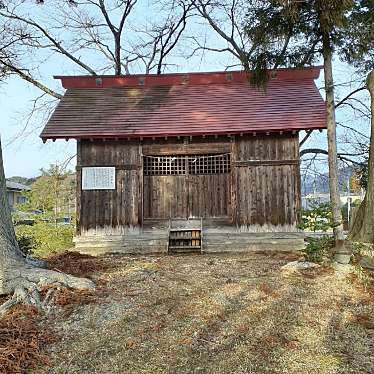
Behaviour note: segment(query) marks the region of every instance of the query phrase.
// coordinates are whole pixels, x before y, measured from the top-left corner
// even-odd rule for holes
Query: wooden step
[[[186,227],[177,229],[175,228],[169,230],[168,253],[200,253],[201,251],[202,239],[202,235],[201,228],[191,228],[187,229]]]
[[[170,249],[169,247],[169,254],[201,254],[201,249],[199,248],[195,248],[189,249],[185,247],[181,248],[176,248]]]
[[[189,245],[191,246],[185,245],[187,246],[169,246],[169,249],[173,250],[178,249],[184,249],[188,250],[193,249],[201,249],[201,246],[199,245]]]

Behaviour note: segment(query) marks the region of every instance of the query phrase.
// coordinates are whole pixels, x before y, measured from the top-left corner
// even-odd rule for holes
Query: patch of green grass
[[[30,254],[38,257],[42,257],[54,253],[65,250],[73,246],[74,225],[56,225],[44,222],[39,222],[33,225],[22,225],[16,226],[16,237],[21,250],[26,254]]]
[[[307,261],[318,263],[321,263],[328,255],[330,251],[334,245],[334,238],[326,235],[319,238],[308,238],[308,243],[302,251],[304,254],[306,262]]]

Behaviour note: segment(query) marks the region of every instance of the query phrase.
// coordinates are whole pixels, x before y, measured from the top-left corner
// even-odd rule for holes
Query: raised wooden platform
[[[301,250],[304,246],[304,233],[293,231],[288,227],[278,231],[274,228],[265,227],[262,233],[259,227],[246,229],[229,226],[218,220],[215,224],[203,222],[201,232],[202,240],[197,244],[198,237],[190,238],[192,247],[188,248],[194,252],[208,253],[231,252],[241,252],[261,250],[278,251]],[[170,221],[149,222],[141,229],[129,231],[121,234],[108,234],[104,231],[100,233],[92,233],[80,236],[75,238],[76,249],[82,253],[97,254],[111,252],[115,252],[127,254],[173,253],[186,252],[176,241],[174,250],[169,251],[170,239],[170,232],[180,232],[184,230],[189,233],[200,228],[200,224],[193,220],[183,221],[175,221],[170,225]]]

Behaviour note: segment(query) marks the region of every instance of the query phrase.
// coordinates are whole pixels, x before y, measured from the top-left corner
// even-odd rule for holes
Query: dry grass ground
[[[346,276],[327,268],[291,273],[281,271],[281,266],[299,257],[294,253],[253,253],[240,255],[220,256],[108,257],[93,259],[78,259],[75,268],[96,278],[100,285],[98,302],[89,302],[90,295],[82,295],[83,305],[75,301],[70,308],[51,314],[46,322],[61,339],[49,346],[51,373],[83,374],[202,373],[222,374],[261,373],[305,374],[374,373],[374,303],[372,290],[363,291]],[[63,271],[66,263],[55,260],[54,266],[61,265]],[[59,304],[64,305],[65,295]]]

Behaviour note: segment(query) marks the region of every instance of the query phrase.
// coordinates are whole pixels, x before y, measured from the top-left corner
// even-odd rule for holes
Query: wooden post
[[[82,149],[81,140],[77,140],[77,164],[78,166],[76,172],[76,234],[78,237],[81,233],[81,209],[82,203],[81,205],[82,191],[82,176],[81,159],[81,155]]]

